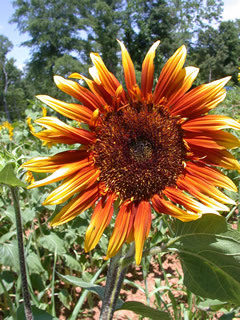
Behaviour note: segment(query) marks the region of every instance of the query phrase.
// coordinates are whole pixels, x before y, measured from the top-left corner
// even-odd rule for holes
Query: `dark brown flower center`
[[[104,182],[110,191],[117,193],[122,200],[134,198],[134,200],[149,200],[154,194],[158,194],[168,186],[172,186],[176,184],[176,180],[183,171],[183,162],[185,158],[186,152],[183,140],[183,133],[181,128],[178,124],[176,118],[171,117],[168,111],[159,106],[146,105],[138,103],[125,108],[117,112],[108,113],[106,117],[101,119],[100,125],[96,129],[96,135],[97,139],[94,149],[94,157],[96,166],[100,168],[100,180]]]

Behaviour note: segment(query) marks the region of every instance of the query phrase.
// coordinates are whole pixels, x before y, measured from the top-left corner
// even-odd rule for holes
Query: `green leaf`
[[[39,244],[50,251],[51,252],[55,253],[55,252],[60,255],[64,254],[66,252],[64,242],[64,240],[63,240],[56,234],[52,232],[48,235],[46,235],[40,238],[39,240]]]
[[[63,280],[63,281],[71,284],[75,286],[83,288],[95,293],[102,299],[103,299],[104,292],[104,288],[98,285],[92,284],[81,280],[80,278],[72,276],[67,275],[67,276],[62,275],[58,273],[57,273],[61,280]]]
[[[40,259],[36,253],[32,252],[30,252],[27,256],[26,260],[30,274],[34,273],[39,274],[41,273],[42,274],[46,272],[41,263]]]
[[[147,317],[153,320],[160,320],[158,319],[165,320],[169,320],[171,319],[168,313],[158,310],[152,308],[143,304],[143,303],[136,301],[128,301],[124,303],[123,304],[120,308],[115,309],[117,310],[115,311],[122,310],[129,310],[134,312],[144,317]]]
[[[35,306],[32,306],[32,312],[34,319],[35,320],[58,320],[58,318],[54,317],[45,311],[40,309]],[[17,320],[26,320],[24,309],[23,303],[22,305],[21,303],[17,311]]]
[[[78,261],[70,255],[69,254],[65,254],[63,255],[66,265],[70,268],[72,269],[70,270],[81,271],[82,269]]]
[[[15,175],[15,173],[13,167],[11,163],[9,163],[4,166],[4,167],[0,172],[0,185],[1,183],[3,184],[14,187],[26,187],[26,184],[22,181],[18,179]]]
[[[1,265],[12,267],[15,272],[19,272],[19,264],[18,253],[17,242],[15,241],[13,241],[9,243],[5,243],[0,246],[0,264],[3,264]]]
[[[72,300],[72,298],[70,294],[69,294],[67,289],[61,289],[59,293],[58,292],[58,297],[59,299],[66,308],[70,310],[71,307],[70,304]]]
[[[184,273],[184,282],[188,289],[197,295],[207,298],[220,300],[238,304],[240,303],[240,234],[238,231],[231,229],[224,218],[216,215],[212,215],[208,214],[203,216],[201,219],[187,223],[183,223],[179,221],[175,223],[177,239],[171,244],[171,248],[176,249],[180,257]]]
[[[14,273],[10,271],[5,271],[1,272],[0,276],[2,283],[3,281],[3,287],[0,281],[0,296],[2,293],[3,295],[5,291],[4,290],[4,286],[7,291],[8,291],[13,287],[15,276],[14,278]]]
[[[10,231],[4,234],[0,237],[0,244],[2,244],[11,239],[12,237],[16,235],[16,231],[14,230],[15,231]]]

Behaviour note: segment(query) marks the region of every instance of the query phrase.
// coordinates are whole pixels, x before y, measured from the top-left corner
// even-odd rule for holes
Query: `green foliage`
[[[198,38],[195,45],[190,47],[190,57],[191,63],[200,67],[200,73],[197,81],[212,81],[228,75],[232,75],[234,83],[238,83],[237,77],[239,64],[240,38],[240,19],[235,21],[222,21],[217,29],[210,26],[207,28],[203,29],[198,32]]]
[[[165,312],[157,310],[143,304],[143,303],[136,301],[127,301],[129,302],[125,302],[119,309],[116,310],[128,310],[133,311],[138,314],[142,316],[147,317],[153,320],[157,320],[159,319],[166,320],[170,320],[170,315]]]
[[[240,275],[238,271],[240,263],[239,251],[240,245],[240,232],[229,228],[224,217],[209,214],[196,221],[188,223],[183,223],[176,221],[175,226],[177,239],[173,241],[172,248],[176,249],[180,257],[183,266],[184,276],[184,281],[188,289],[196,294],[205,298],[217,299],[233,303],[240,306]]]

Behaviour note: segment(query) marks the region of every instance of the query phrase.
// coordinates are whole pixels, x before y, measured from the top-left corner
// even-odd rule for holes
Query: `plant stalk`
[[[18,248],[19,260],[21,277],[22,285],[22,291],[24,303],[24,308],[25,312],[26,320],[32,320],[33,318],[31,306],[30,295],[28,290],[28,286],[26,270],[25,257],[24,253],[23,238],[23,231],[22,227],[21,214],[18,197],[18,188],[16,187],[10,187],[13,199],[15,214],[16,220],[17,236]]]
[[[126,268],[122,268],[118,263],[120,259],[121,255],[121,251],[120,250],[112,259],[111,257],[109,268],[107,274],[107,280],[105,288],[102,307],[100,316],[100,320],[111,320],[113,317],[114,312],[116,308],[117,300],[119,296],[122,284],[124,280],[127,269],[127,266]]]

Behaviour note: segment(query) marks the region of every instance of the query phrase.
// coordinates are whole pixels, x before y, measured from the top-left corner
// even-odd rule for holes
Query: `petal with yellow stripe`
[[[109,224],[111,220],[114,211],[113,204],[116,197],[114,194],[110,194],[108,198],[106,200],[106,197],[102,197],[95,208],[91,218],[91,220],[86,232],[84,249],[85,247],[85,252],[88,252],[95,248],[95,247],[98,243],[104,231]]]
[[[181,71],[185,61],[187,52],[185,46],[181,46],[167,62],[163,68],[154,91],[153,100],[155,104],[159,103],[163,97],[167,99],[171,98],[170,97],[170,92],[172,92],[176,90],[177,84],[176,80],[178,79],[178,76]]]
[[[91,187],[85,190],[74,198],[65,206],[62,209],[53,219],[51,222],[51,225],[54,226],[60,225],[67,222],[71,221],[73,219],[82,212],[86,210],[92,206],[98,199],[100,196],[99,190],[99,186],[100,185],[96,184]]]

